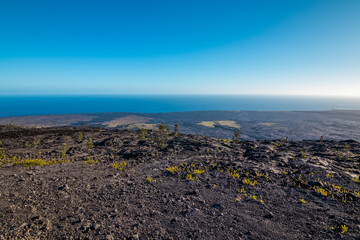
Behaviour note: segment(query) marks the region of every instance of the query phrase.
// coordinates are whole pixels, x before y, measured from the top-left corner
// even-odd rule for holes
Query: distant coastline
[[[283,96],[263,96],[229,95],[127,95],[65,95],[63,96],[0,96],[0,117],[24,116],[58,114],[89,113],[122,112],[145,113],[161,113],[172,112],[195,111],[223,110],[230,111],[306,111],[341,110],[360,110],[360,98],[340,97],[305,97]]]

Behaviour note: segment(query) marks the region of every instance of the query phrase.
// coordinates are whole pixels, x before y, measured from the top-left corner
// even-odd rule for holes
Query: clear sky
[[[259,94],[360,96],[360,0],[233,0],[162,0],[125,1],[91,0],[22,0],[0,0],[0,95],[15,94]]]

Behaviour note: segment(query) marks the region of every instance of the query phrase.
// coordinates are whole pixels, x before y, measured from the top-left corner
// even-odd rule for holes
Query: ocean
[[[280,96],[249,96],[227,95],[145,95],[120,96],[116,95],[96,96],[0,96],[0,117],[57,114],[80,113],[122,112],[154,113],[186,111],[219,110],[267,111],[313,111],[337,109],[352,110],[360,110],[360,98],[330,97],[302,97]]]

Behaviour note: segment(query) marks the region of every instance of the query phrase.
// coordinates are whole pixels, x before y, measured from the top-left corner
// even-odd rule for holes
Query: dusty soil
[[[360,185],[357,181],[360,171],[360,143],[353,141],[290,141],[283,139],[268,141],[251,141],[231,142],[203,136],[168,134],[166,148],[160,148],[152,130],[144,139],[139,139],[140,131],[98,129],[86,127],[72,127],[33,129],[4,126],[0,128],[0,159],[0,239],[236,239],[360,239]],[[58,160],[57,164],[26,167],[24,159]],[[125,163],[123,170],[111,168],[111,163]],[[88,141],[91,137],[94,147],[89,147]],[[85,137],[79,141],[79,132]]]

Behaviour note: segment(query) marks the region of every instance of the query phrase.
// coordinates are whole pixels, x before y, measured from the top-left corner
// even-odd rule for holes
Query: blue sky
[[[17,94],[240,94],[360,96],[360,0],[284,0],[214,1],[210,0],[154,1],[94,1],[88,0],[32,1],[2,0],[0,4],[0,95]]]

